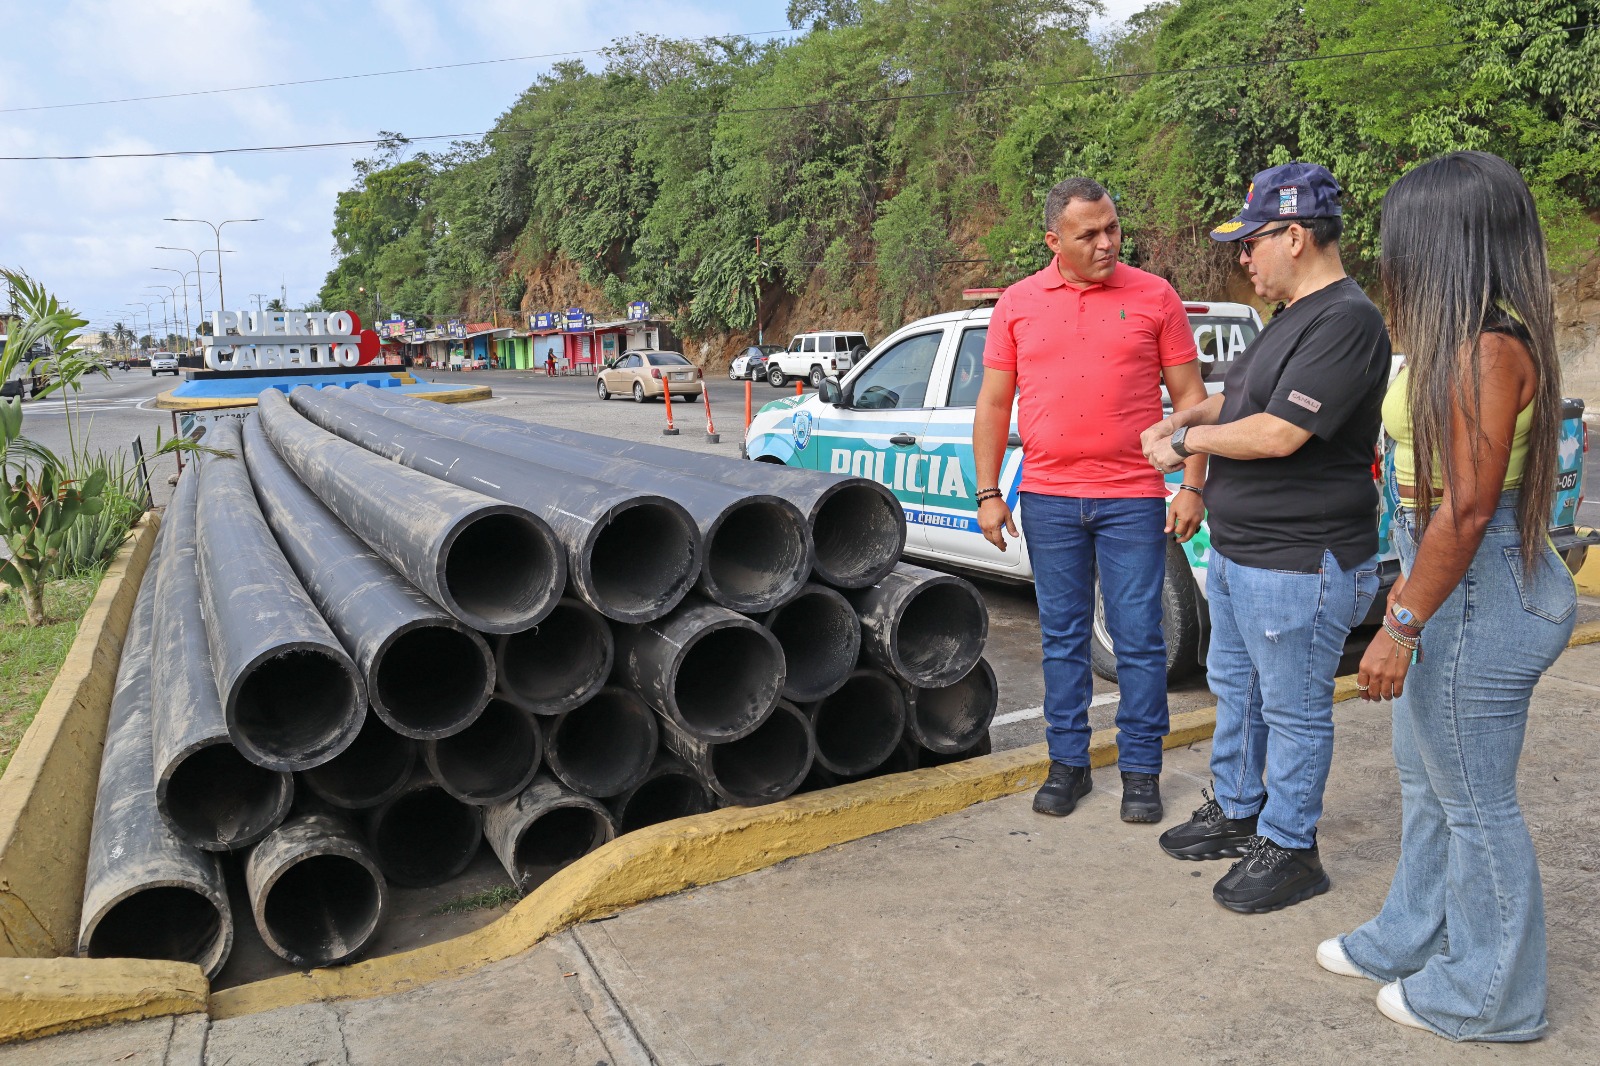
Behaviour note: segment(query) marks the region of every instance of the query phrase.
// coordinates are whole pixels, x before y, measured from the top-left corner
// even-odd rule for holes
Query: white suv
[[[179,366],[177,356],[171,352],[156,351],[151,354],[150,361],[152,376],[164,373],[170,373],[175,376],[179,376]]]
[[[806,378],[813,388],[818,388],[826,377],[843,375],[853,366],[856,356],[867,349],[866,335],[858,332],[838,331],[816,331],[796,335],[787,349],[770,355],[766,364],[766,376],[770,386],[779,387],[796,378]]]

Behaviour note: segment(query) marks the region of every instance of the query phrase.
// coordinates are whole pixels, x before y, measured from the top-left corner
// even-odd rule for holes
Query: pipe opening
[[[356,706],[357,693],[353,678],[342,663],[320,650],[295,649],[268,658],[252,669],[240,684],[234,706],[233,723],[239,735],[264,756],[287,764],[313,760],[335,746],[352,726],[351,713]]]
[[[780,652],[761,631],[733,625],[703,633],[696,642],[685,651],[673,682],[673,701],[685,725],[708,739],[736,734],[768,712],[777,696],[784,670]]]
[[[798,587],[809,573],[809,547],[803,522],[796,510],[764,501],[747,501],[730,509],[705,547],[704,579],[721,603],[734,609],[751,611],[768,608]]]
[[[624,833],[674,819],[710,811],[714,806],[703,785],[691,775],[678,773],[665,773],[639,785],[618,812],[618,834]]]
[[[185,841],[226,845],[258,839],[277,825],[287,805],[286,780],[282,773],[250,763],[233,744],[221,740],[189,755],[174,766],[164,789],[165,812]]]
[[[633,785],[647,772],[658,748],[658,731],[652,710],[625,690],[605,689],[584,705],[563,715],[548,735],[548,761],[564,783],[576,791],[594,797],[615,796]]]
[[[629,621],[658,617],[684,593],[694,578],[697,532],[673,510],[657,504],[641,503],[613,515],[601,528],[590,552],[590,575],[595,594],[606,607]]]
[[[335,758],[317,767],[300,772],[302,779],[313,792],[331,804],[345,809],[356,809],[374,806],[395,794],[409,777],[414,761],[414,746],[410,740],[394,732],[376,714],[368,714],[355,741]]]
[[[397,728],[407,730],[422,739],[453,731],[478,711],[490,686],[489,665],[478,641],[464,632],[445,626],[420,626],[401,635],[385,649],[375,673],[374,702],[385,710]]]
[[[838,691],[818,702],[813,709],[812,718],[816,736],[817,759],[828,769],[839,775],[865,774],[890,758],[903,733],[905,721],[904,698],[897,684],[889,676],[873,671],[856,671]]]
[[[462,527],[449,545],[443,567],[443,582],[448,595],[458,608],[475,619],[479,628],[513,627],[538,617],[559,590],[553,577],[561,572],[555,544],[542,528],[515,512],[482,514]]]
[[[900,618],[894,637],[896,652],[908,680],[944,673],[952,663],[973,662],[981,651],[979,642],[987,623],[985,610],[966,585],[950,581],[924,586],[913,595]]]
[[[766,624],[784,652],[786,671],[784,692],[788,698],[802,702],[814,701],[836,690],[853,669],[859,654],[861,637],[859,617],[843,596],[815,585],[775,611]]]
[[[554,809],[530,822],[518,836],[514,857],[518,885],[524,892],[545,881],[561,869],[604,844],[611,838],[611,828],[603,814],[586,806],[563,806]]]
[[[805,777],[810,765],[812,746],[806,723],[800,715],[783,704],[759,727],[744,739],[711,746],[710,767],[715,780],[724,794],[740,805],[750,806],[776,801],[793,793]]]
[[[140,890],[118,902],[102,916],[91,933],[87,947],[87,956],[95,958],[138,958],[193,962],[210,971],[209,959],[220,950],[224,927],[217,906],[204,895],[188,887],[164,886]]]
[[[556,706],[585,698],[606,681],[613,662],[613,637],[603,617],[578,601],[564,600],[536,627],[504,637],[500,650],[498,676],[502,686],[537,705]]]
[[[917,689],[911,712],[914,716],[915,732],[922,744],[939,753],[956,753],[972,746],[986,733],[997,705],[997,693],[993,673],[981,662],[964,677],[950,686]]]
[[[382,892],[370,869],[346,855],[322,854],[305,857],[285,870],[271,887],[261,908],[262,920],[278,953],[300,965],[324,965],[347,958],[362,949],[375,930],[381,915]]]
[[[507,798],[527,785],[541,756],[541,740],[537,725],[525,710],[503,699],[491,698],[481,715],[469,726],[460,732],[431,742],[431,767],[439,778],[457,798],[466,802],[483,804]]]
[[[992,741],[989,733],[986,729],[974,744],[963,750],[948,754],[934,752],[919,745],[906,745],[912,748],[917,769],[949,764],[992,753]]]
[[[829,582],[849,587],[859,587],[869,584],[893,568],[904,544],[905,530],[903,515],[882,492],[869,484],[847,484],[828,496],[817,509],[812,523],[817,571]]]
[[[477,809],[464,804],[439,787],[425,786],[397,797],[386,811],[381,809],[370,827],[369,842],[386,877],[399,884],[415,887],[426,887],[445,882],[467,866],[477,851],[481,835],[481,819]]]

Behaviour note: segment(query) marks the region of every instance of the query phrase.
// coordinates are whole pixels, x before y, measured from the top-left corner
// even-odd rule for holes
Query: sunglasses
[[[1294,224],[1290,224],[1267,232],[1243,238],[1238,241],[1244,255],[1249,256],[1253,255],[1253,248],[1256,243],[1272,236],[1287,232]]]

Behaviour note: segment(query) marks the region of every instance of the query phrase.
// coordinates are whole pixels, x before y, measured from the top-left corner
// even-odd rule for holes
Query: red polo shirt
[[[1163,478],[1142,455],[1139,434],[1163,417],[1160,388],[1162,369],[1197,359],[1197,351],[1182,302],[1168,281],[1119,262],[1110,278],[1081,290],[1066,284],[1054,259],[1046,268],[1006,288],[992,313],[984,354],[985,367],[1017,373],[1018,423],[1024,454],[1021,490],[1048,495],[1102,498],[1164,497]]]

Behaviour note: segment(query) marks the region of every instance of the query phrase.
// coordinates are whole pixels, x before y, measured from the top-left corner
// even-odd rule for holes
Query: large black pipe
[[[606,686],[585,704],[564,713],[542,719],[546,764],[552,774],[573,791],[595,798],[613,797],[637,785],[649,771],[660,744],[657,716],[635,692],[620,686]]]
[[[366,840],[380,869],[391,883],[411,887],[429,887],[446,882],[466,869],[476,854],[483,835],[483,808],[464,803],[450,794],[423,771],[418,770],[398,794],[369,811],[365,819]]]
[[[966,675],[949,685],[932,687],[904,685],[907,698],[906,732],[920,746],[938,754],[955,755],[971,748],[987,733],[998,706],[998,685],[993,669],[982,657]]]
[[[710,743],[735,740],[755,730],[771,712],[785,681],[784,655],[771,633],[745,616],[692,597],[670,615],[645,625],[616,627],[616,671],[660,713],[690,735]]]
[[[844,684],[858,660],[861,642],[860,621],[849,601],[838,591],[827,586],[813,583],[805,585],[791,600],[759,619],[782,647],[786,666],[786,677],[782,695],[796,703],[815,701],[829,695]]]
[[[367,848],[343,818],[326,814],[310,814],[291,819],[260,842],[245,863],[246,886],[256,926],[267,948],[297,967],[307,968],[330,965],[347,960],[366,947],[383,917],[386,895],[385,881]]]
[[[309,423],[275,389],[261,393],[258,410],[262,426],[279,456],[337,517],[397,571],[455,617],[475,629],[492,633],[516,632],[538,622],[554,607],[566,582],[565,552],[547,525],[526,510],[394,464]]]
[[[568,580],[573,591],[607,618],[629,622],[647,621],[667,613],[694,586],[702,563],[702,543],[695,523],[682,506],[660,494],[622,488],[589,478],[531,465],[502,454],[405,425],[344,398],[301,386],[291,394],[291,403],[311,421],[369,451],[445,481],[523,507],[544,519],[567,550]]]
[[[484,834],[519,891],[527,892],[566,866],[613,839],[616,826],[609,811],[598,801],[571,791],[550,776],[541,774],[518,796],[487,808]]]
[[[197,963],[210,979],[222,968],[232,946],[233,924],[220,857],[187,845],[171,832],[157,810],[150,733],[151,701],[151,646],[157,581],[147,571],[126,633],[108,720],[91,832],[78,940],[78,955],[97,958],[126,957]],[[159,537],[153,566],[172,539],[164,534]]]
[[[716,798],[688,765],[669,750],[661,750],[642,781],[606,802],[616,821],[618,835],[663,822],[710,811],[717,806]]]
[[[755,492],[681,472],[642,464],[632,459],[601,454],[555,441],[530,439],[525,432],[503,425],[466,418],[436,403],[394,396],[368,386],[355,386],[345,394],[354,402],[415,428],[460,440],[543,467],[641,491],[665,494],[682,505],[696,521],[704,546],[703,563],[695,590],[724,607],[747,613],[766,611],[783,602],[805,581],[812,568],[812,546],[807,520],[793,503],[769,492]]]
[[[369,713],[355,741],[335,758],[298,775],[300,785],[335,808],[351,810],[373,807],[397,795],[410,778],[416,759],[416,742],[390,729],[379,715]]]
[[[806,778],[817,750],[808,716],[789,702],[781,699],[759,728],[739,740],[710,744],[679,729],[670,720],[662,725],[662,742],[690,765],[714,793],[731,804],[753,806],[773,802],[793,794]]]
[[[490,648],[479,634],[451,616],[383,561],[300,481],[278,455],[257,418],[249,420],[243,430],[246,463],[264,518],[309,595],[362,671],[372,709],[398,734],[420,740],[449,735],[464,728],[480,713],[493,689],[495,668]]]
[[[809,521],[813,536],[815,573],[820,580],[841,587],[864,587],[888,573],[898,560],[905,543],[906,529],[903,508],[888,487],[867,478],[838,475],[777,464],[753,463],[688,450],[629,442],[609,437],[543,425],[463,408],[457,414],[480,422],[502,426],[544,441],[559,442],[587,452],[630,460],[642,466],[674,470],[749,492],[779,496],[796,505]]]
[[[520,698],[535,714],[557,714],[582,704],[604,685],[613,668],[614,642],[609,624],[597,611],[576,597],[565,597],[541,623],[525,631],[498,637],[494,648],[499,688]]]
[[[232,742],[218,694],[203,615],[195,546],[199,475],[193,465],[178,486],[165,514],[166,548],[158,565],[148,569],[146,578],[156,589],[151,671],[151,741],[154,755],[156,804],[168,826],[180,839],[205,850],[231,850],[257,842],[283,820],[293,799],[293,775],[259,766],[246,759]]]
[[[976,665],[986,642],[988,626],[987,608],[977,589],[963,578],[908,564],[898,564],[892,572],[868,587],[852,591],[847,595],[861,618],[863,655],[875,665],[912,684],[920,686],[948,686],[963,677]]]
[[[481,716],[468,728],[449,737],[426,742],[423,746],[424,761],[435,781],[452,796],[467,804],[486,805],[513,797],[528,785],[541,764],[543,748],[542,732],[530,709],[516,698],[503,693],[493,696]]]
[[[879,670],[864,668],[852,671],[844,684],[830,696],[801,707],[812,723],[815,736],[817,763],[832,773],[844,777],[865,774],[891,756],[905,730],[907,709],[903,690],[894,678]]]
[[[287,771],[307,769],[333,758],[356,738],[366,713],[367,697],[360,673],[301,585],[262,517],[242,457],[242,441],[237,421],[220,420],[208,435],[208,443],[231,454],[206,454],[201,462],[197,541],[201,594],[216,687],[231,738],[248,760],[269,769]]]
[[[903,738],[901,748],[906,753],[906,757],[914,768],[925,768],[950,764],[992,753],[992,742],[990,734],[986,731],[971,746],[956,753],[941,753],[932,751],[918,744],[909,736]]]

